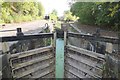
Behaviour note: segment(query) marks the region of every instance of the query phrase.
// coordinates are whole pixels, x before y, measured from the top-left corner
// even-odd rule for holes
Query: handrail
[[[53,37],[53,33],[39,33],[41,34],[29,35],[24,35],[18,36],[14,36],[0,37],[0,40],[1,38],[0,42],[6,42],[11,41],[24,40],[33,39],[44,38],[48,38]]]
[[[69,32],[68,31],[67,36],[72,37],[80,38],[90,40],[100,41],[112,43],[117,44],[119,43],[119,39],[117,38],[111,38],[98,36],[90,35],[83,34],[77,33]]]
[[[0,30],[0,32],[4,32],[13,31],[18,31],[15,29],[11,29],[13,30]]]

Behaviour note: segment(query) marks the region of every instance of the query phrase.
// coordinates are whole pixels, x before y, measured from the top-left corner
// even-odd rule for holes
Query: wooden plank
[[[65,63],[71,63],[71,64],[81,68],[81,67],[84,68],[89,71],[97,75],[101,75],[100,76],[102,75],[102,70],[94,68],[85,64],[75,60],[70,58],[67,58],[67,62]]]
[[[42,77],[43,78],[55,78],[55,71],[54,70],[50,72]]]
[[[90,51],[80,48],[70,45],[67,45],[67,47],[68,49],[79,53],[82,54],[95,58],[99,60],[104,61],[105,57],[104,55]]]
[[[15,74],[18,69],[18,71],[24,69],[26,70],[29,66],[30,67],[40,65],[45,65],[43,64],[49,63],[50,65],[51,61],[55,61],[54,60],[53,56],[52,58],[44,60],[45,61],[39,61],[33,64],[32,64],[25,66],[24,65],[19,67],[17,67],[14,69],[13,67],[12,72],[15,72]]]
[[[27,66],[38,62],[41,61],[52,58],[54,56],[50,55],[49,56],[37,58],[26,62],[19,64],[14,65],[16,66],[12,66],[13,70],[14,70]]]
[[[65,70],[65,78],[80,78],[78,77],[69,71],[67,70]]]
[[[87,77],[77,72],[72,69],[70,69],[70,66],[66,65],[65,70],[65,71],[69,72],[73,75],[78,77],[79,78],[87,78]]]
[[[2,79],[2,71],[0,71],[0,80]]]
[[[53,71],[52,70],[43,72],[42,73],[32,77],[33,78],[40,78],[45,75],[50,73],[51,72]]]
[[[23,72],[17,74],[17,76],[15,73],[14,77],[16,78],[20,78],[30,74],[31,73],[33,73],[39,70],[44,69],[50,66],[50,64],[51,64],[55,61],[51,61],[51,62],[37,67],[33,67],[33,68]]]
[[[96,69],[102,69],[102,66],[99,65],[101,64],[99,64],[95,61],[93,61],[89,59],[82,57],[74,54],[66,53],[68,54],[67,57],[71,58],[77,61],[87,65],[95,68]]]
[[[0,55],[0,71],[2,71],[2,65],[3,67],[2,61],[3,55]]]
[[[39,48],[27,51],[14,54],[11,55],[10,58],[16,59],[29,56],[43,52],[47,51],[52,50],[52,46],[46,46],[48,47]]]
[[[48,74],[54,71],[54,67],[50,68],[52,69],[49,68],[47,69],[43,72],[39,74],[33,76],[30,78],[40,78],[46,75],[47,74]]]
[[[77,66],[73,63],[69,63],[71,62],[65,64],[72,67],[73,67],[73,68],[81,71],[86,73],[95,78],[102,78],[102,76],[100,76],[90,71],[85,69],[82,67]]]
[[[49,66],[49,64],[50,63],[46,64],[36,67],[32,69],[30,69],[26,71],[25,71],[13,76],[15,78],[20,78],[29,74],[37,71],[41,69],[45,68]]]

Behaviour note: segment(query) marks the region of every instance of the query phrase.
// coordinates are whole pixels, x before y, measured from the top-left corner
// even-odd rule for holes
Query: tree
[[[120,30],[120,26],[119,28],[120,24],[120,2],[93,2],[95,3],[87,2],[89,3],[81,2],[77,2],[72,5],[70,10],[73,14],[74,15],[75,15],[79,17],[79,22],[83,23],[84,24],[93,25],[97,25],[102,27],[106,27],[114,30]]]
[[[56,21],[57,21],[58,17],[57,15],[57,11],[55,10],[54,10],[48,15],[50,15],[50,19]]]
[[[0,22],[10,23],[13,22],[17,22],[28,21],[36,19],[40,19],[44,14],[44,9],[41,3],[39,2],[3,2],[1,3],[2,7],[1,12],[2,12],[2,16],[0,18],[1,18]]]
[[[77,18],[74,14],[73,16],[72,13],[68,10],[69,11],[64,11],[64,20],[69,21],[75,21],[80,18],[78,16]]]
[[[57,17],[57,11],[54,9],[52,12],[52,14],[56,15]]]
[[[120,26],[119,28],[120,24],[120,10],[119,12],[120,6],[120,2],[106,2],[102,3],[96,3],[96,4],[99,8],[98,10],[97,8],[96,15],[96,24],[100,26],[106,26],[112,29],[116,30],[120,30]]]
[[[40,3],[36,3],[38,4],[38,8],[39,10],[38,15],[43,17],[45,13],[45,10],[42,4]]]
[[[77,2],[72,5],[70,10],[73,14],[74,15],[75,15],[79,17],[79,21],[82,23],[87,24],[91,24],[92,26],[95,22],[94,11],[94,3],[88,2],[90,3],[81,2]]]

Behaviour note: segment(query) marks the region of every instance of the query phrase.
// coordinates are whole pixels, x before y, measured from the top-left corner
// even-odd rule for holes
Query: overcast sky
[[[58,14],[58,16],[62,16],[64,11],[66,10],[70,10],[69,9],[68,5],[67,0],[39,0],[43,5],[45,9],[45,14],[47,14],[51,13],[53,9],[57,10]]]

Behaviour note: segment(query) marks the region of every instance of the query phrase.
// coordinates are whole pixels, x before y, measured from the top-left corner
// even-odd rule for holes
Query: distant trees
[[[2,2],[1,5],[2,5],[1,14],[2,14],[0,18],[0,23],[4,22],[5,23],[20,22],[33,20],[42,18],[44,14],[44,9],[41,3],[39,2]]]
[[[55,9],[49,14],[51,20],[57,21],[58,17],[57,12]]]
[[[93,2],[86,2],[88,3],[84,2],[77,2],[72,5],[70,10],[73,14],[74,15],[78,16],[79,17],[79,21],[84,24],[95,25],[107,27],[111,28],[115,30],[119,30],[118,29],[120,30],[120,2],[97,2],[91,3]]]

